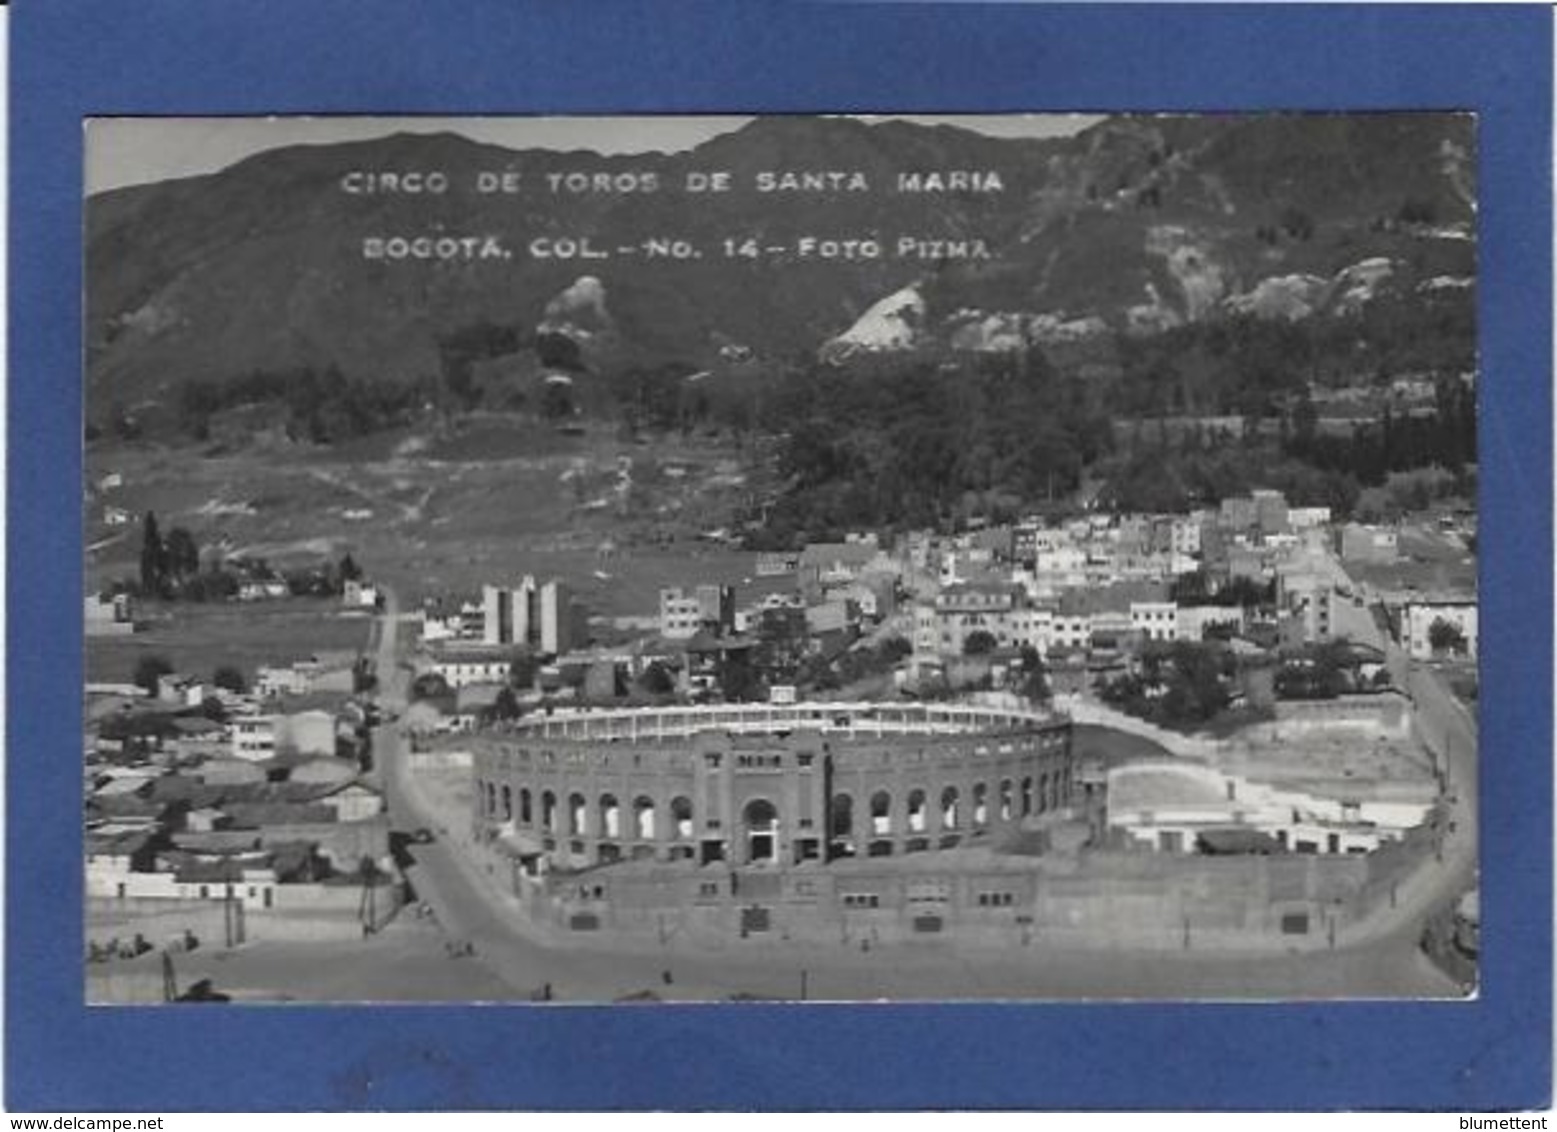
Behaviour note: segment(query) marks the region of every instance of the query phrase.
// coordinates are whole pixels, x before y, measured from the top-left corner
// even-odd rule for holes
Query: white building
[[[1205,517],[1198,515],[1174,517],[1170,526],[1170,548],[1175,554],[1190,557],[1198,556],[1202,549],[1202,525]]]
[[[251,761],[259,761],[273,757],[276,752],[276,717],[272,715],[238,716],[231,721],[232,754],[235,758]]]
[[[127,635],[135,631],[133,599],[127,594],[106,595],[98,593],[86,597],[84,603],[84,616],[85,632],[87,636]]]
[[[659,592],[659,631],[661,636],[674,640],[689,639],[702,629],[719,637],[735,628],[734,587],[715,584],[702,584],[694,587],[666,587]]]
[[[1288,512],[1288,523],[1294,531],[1308,530],[1326,526],[1333,520],[1330,507],[1302,507],[1300,508],[1290,508]]]
[[[553,579],[543,584],[540,591],[539,612],[539,642],[542,653],[554,655],[566,651],[572,647],[571,595],[562,581]]]
[[[437,658],[431,665],[431,671],[443,678],[450,688],[456,689],[475,684],[507,683],[512,660],[508,655],[490,656],[464,654]]]
[[[1111,767],[1107,773],[1107,827],[1133,844],[1163,852],[1195,852],[1201,835],[1239,831],[1252,832],[1269,838],[1270,850],[1325,854],[1370,852],[1425,820],[1432,806],[1430,784],[1417,801],[1325,798],[1294,789],[1280,789],[1204,766],[1177,760],[1171,762],[1147,762]]]
[[[492,647],[527,641],[536,584],[534,576],[526,576],[516,589],[489,585],[482,586],[482,642]]]
[[[1148,641],[1174,641],[1179,639],[1178,608],[1172,601],[1135,601],[1130,604],[1130,627],[1141,633]]]
[[[343,651],[314,656],[285,666],[261,666],[257,669],[254,682],[254,694],[261,698],[282,695],[304,695],[314,692],[330,691],[350,694],[356,690],[355,663],[358,657]]]
[[[1245,627],[1245,614],[1242,607],[1234,606],[1201,605],[1197,606],[1180,606],[1177,611],[1179,639],[1190,641],[1200,641],[1204,639],[1207,629],[1214,627],[1228,628],[1235,634],[1241,634]]]
[[[533,576],[525,576],[516,589],[487,585],[482,589],[482,643],[491,646],[520,644],[529,646],[547,654],[557,654],[573,647],[571,597],[565,584],[555,579],[538,586]]]
[[[458,614],[442,614],[424,609],[422,616],[421,639],[425,644],[458,639],[464,636],[464,619]]]
[[[349,608],[376,609],[380,593],[376,584],[358,579],[349,579],[342,584],[342,604]]]
[[[941,591],[932,603],[917,603],[914,613],[915,638],[913,643],[917,652],[953,656],[964,655],[968,638],[979,632],[987,633],[998,647],[1020,648],[1026,645],[1046,651],[1051,633],[1052,613],[1029,605],[1021,588],[1007,584],[996,586],[957,586]]]
[[[1407,602],[1402,608],[1401,627],[1402,642],[1412,657],[1419,659],[1453,656],[1474,660],[1478,657],[1478,605],[1473,601],[1443,598]],[[1432,640],[1435,625],[1442,625],[1440,636],[1454,636],[1444,630],[1453,629],[1460,639],[1445,649],[1434,649]]]

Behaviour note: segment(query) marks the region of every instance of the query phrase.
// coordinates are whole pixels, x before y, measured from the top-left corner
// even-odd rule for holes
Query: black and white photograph
[[[1478,993],[1477,119],[1457,112],[1155,114],[94,118],[85,127],[83,967],[88,1004],[844,1002],[1468,999]]]

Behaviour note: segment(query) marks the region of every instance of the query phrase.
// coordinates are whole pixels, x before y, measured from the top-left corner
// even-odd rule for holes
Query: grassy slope
[[[282,565],[350,551],[371,575],[396,585],[408,603],[433,594],[469,595],[484,582],[515,581],[526,573],[564,576],[596,614],[654,613],[660,585],[752,579],[741,597],[761,592],[754,574],[755,556],[696,541],[697,532],[726,524],[743,493],[737,452],[711,443],[671,438],[636,446],[603,433],[569,437],[516,419],[490,416],[441,431],[380,436],[334,449],[274,448],[203,458],[188,450],[95,447],[88,455],[89,482],[118,470],[126,482],[88,503],[86,543],[119,535],[118,540],[86,556],[89,587],[137,574],[141,512],[154,510],[163,531],[186,526],[203,548],[224,543]],[[129,528],[108,529],[100,522],[104,503],[124,507],[138,517]],[[631,491],[619,491],[623,461],[630,461]]]

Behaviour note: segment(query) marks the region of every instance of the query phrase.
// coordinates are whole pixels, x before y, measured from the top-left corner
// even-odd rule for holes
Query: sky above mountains
[[[640,117],[413,117],[101,118],[89,120],[86,130],[85,189],[88,194],[134,185],[215,172],[260,151],[296,144],[326,144],[375,138],[398,132],[454,132],[474,140],[512,148],[589,149],[602,153],[673,152],[685,150],[752,121],[750,116],[705,115]],[[929,125],[948,124],[999,137],[1039,138],[1071,135],[1102,119],[1100,114],[1010,114],[1006,115],[855,115],[867,121],[894,119]]]

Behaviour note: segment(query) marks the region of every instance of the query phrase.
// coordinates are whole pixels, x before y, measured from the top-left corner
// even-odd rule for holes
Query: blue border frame
[[[490,0],[275,0],[253,5],[177,0],[22,0],[13,7],[7,899],[5,1107],[14,1110],[657,1109],[1490,1109],[1544,1106],[1550,1099],[1551,955],[1551,12],[1543,7],[1206,7],[622,2],[569,5]],[[1482,417],[1483,862],[1484,986],[1474,1004],[782,1006],[527,1010],[420,1007],[359,1008],[87,1009],[81,1005],[79,828],[81,368],[81,118],[95,114],[947,111],[1248,109],[1472,109],[1480,114]]]

